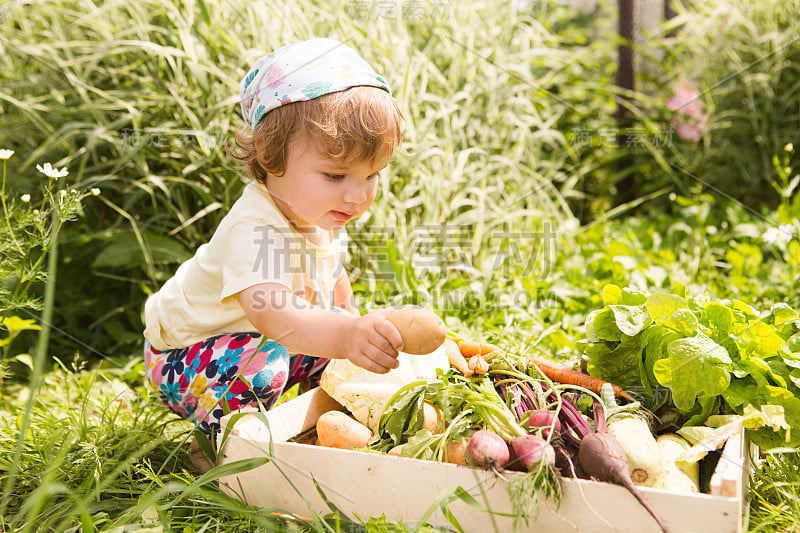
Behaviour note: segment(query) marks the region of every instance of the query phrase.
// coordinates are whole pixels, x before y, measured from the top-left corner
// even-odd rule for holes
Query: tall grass
[[[18,435],[28,393],[23,387],[6,396],[6,404],[0,412],[0,469],[4,474],[0,526],[5,531],[127,531],[136,526],[162,531],[164,526],[179,530],[198,531],[211,528],[238,531],[292,529],[292,524],[269,514],[268,510],[252,508],[221,493],[213,484],[216,475],[199,477],[189,463],[186,442],[191,433],[191,425],[170,416],[140,383],[141,370],[132,367],[89,371],[79,362],[71,367],[63,365],[46,376],[36,396],[24,436]],[[22,444],[13,487],[8,487],[8,473],[12,468],[13,449]]]
[[[798,0],[751,2],[744,0],[722,1],[684,1],[673,3],[677,15],[648,38],[641,51],[649,55],[655,50],[661,57],[650,57],[660,66],[641,78],[642,91],[647,96],[639,101],[641,123],[644,127],[655,119],[665,128],[675,114],[663,106],[682,76],[695,83],[700,94],[698,99],[708,115],[708,133],[697,143],[683,141],[676,136],[667,146],[647,150],[650,156],[666,155],[649,181],[651,188],[671,182],[676,191],[686,194],[700,189],[720,199],[732,196],[756,212],[776,207],[780,198],[774,191],[774,156],[782,154],[784,145],[800,137],[800,36],[795,22],[800,8]],[[647,190],[648,184],[642,183],[640,190]]]
[[[385,12],[377,2],[362,12],[363,1],[314,2],[307,0],[277,5],[259,2],[106,2],[102,4],[74,0],[5,6],[4,25],[15,30],[2,36],[0,100],[4,115],[0,143],[26,156],[22,171],[45,157],[69,166],[74,183],[102,187],[104,195],[92,205],[82,223],[65,232],[61,268],[66,280],[58,294],[58,307],[68,304],[78,311],[56,316],[57,325],[104,353],[134,349],[142,326],[138,310],[143,302],[210,233],[242,188],[241,173],[225,155],[224,142],[239,125],[238,82],[256,57],[283,44],[315,35],[339,38],[354,47],[389,80],[407,115],[405,154],[398,154],[383,180],[380,198],[356,231],[375,234],[389,227],[399,254],[405,257],[417,243],[417,227],[452,223],[466,232],[477,257],[486,252],[490,234],[499,228],[527,231],[549,218],[556,225],[572,218],[569,202],[580,198],[578,186],[590,166],[576,163],[563,127],[584,120],[598,125],[609,118],[609,94],[600,113],[577,83],[586,74],[581,70],[597,57],[598,47],[561,47],[561,38],[548,29],[571,16],[561,5],[545,2],[533,10],[519,12],[513,3],[479,2],[431,2],[417,13]],[[477,273],[479,261],[464,266]]]

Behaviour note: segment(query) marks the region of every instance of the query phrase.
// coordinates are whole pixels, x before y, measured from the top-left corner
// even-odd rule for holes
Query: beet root
[[[489,430],[479,430],[472,435],[469,442],[467,451],[472,464],[480,467],[497,469],[509,461],[509,451],[506,442],[497,434]]]
[[[510,443],[515,458],[515,462],[521,463],[524,467],[524,471],[531,471],[543,463],[548,466],[553,466],[555,462],[555,451],[551,445],[536,435],[526,435],[513,438]]]
[[[554,412],[544,409],[540,409],[529,412],[530,414],[525,424],[526,428],[530,431],[534,431],[541,428],[543,437],[547,438],[549,435],[552,428],[557,434],[561,432],[562,427],[560,421]]]
[[[592,433],[582,438],[579,450],[579,461],[584,471],[589,475],[601,481],[609,482],[624,486],[652,516],[664,533],[668,532],[667,528],[638,490],[631,477],[626,455],[618,441],[606,433]]]

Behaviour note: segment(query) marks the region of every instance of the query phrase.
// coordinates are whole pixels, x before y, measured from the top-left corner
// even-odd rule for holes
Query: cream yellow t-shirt
[[[250,183],[222,221],[209,242],[199,247],[194,256],[180,266],[174,276],[167,281],[159,291],[148,298],[145,305],[145,337],[155,349],[162,350],[187,347],[205,339],[219,334],[255,331],[239,302],[238,293],[247,288],[260,283],[273,282],[281,284],[318,307],[329,308],[333,305],[334,287],[343,267],[347,249],[347,234],[343,228],[331,233],[329,246],[316,246],[295,230],[274,203],[266,187],[257,183]]]

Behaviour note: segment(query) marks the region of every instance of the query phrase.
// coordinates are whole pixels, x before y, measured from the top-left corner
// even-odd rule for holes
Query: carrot
[[[607,382],[598,378],[592,377],[547,359],[532,356],[531,360],[545,376],[554,382],[579,386],[592,391],[597,394],[601,393],[602,386]],[[611,384],[614,392],[615,397],[621,397],[633,401],[633,398],[618,385]]]
[[[458,370],[468,378],[473,375],[473,370],[469,368],[467,361],[461,353],[456,342],[450,339],[445,339],[444,344],[445,350],[448,356],[449,365]]]
[[[457,344],[461,353],[465,358],[477,355],[486,355],[495,351],[499,350],[499,348],[493,344],[466,340],[463,340]]]

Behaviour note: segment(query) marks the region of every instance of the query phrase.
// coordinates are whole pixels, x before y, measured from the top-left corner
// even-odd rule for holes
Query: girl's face
[[[357,162],[344,166],[323,155],[314,144],[298,137],[289,145],[284,176],[277,177],[270,174],[267,178],[267,187],[279,209],[300,231],[315,232],[317,228],[328,230],[341,228],[348,222],[362,215],[375,200],[378,182],[378,172],[388,164],[391,154],[380,160]]]

